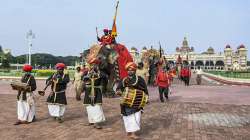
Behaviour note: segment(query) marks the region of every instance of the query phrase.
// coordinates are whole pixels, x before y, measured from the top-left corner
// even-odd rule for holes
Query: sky
[[[118,36],[117,41],[130,48],[134,46],[140,50],[144,46],[150,47],[152,45],[157,49],[159,40],[166,53],[171,54],[175,52],[175,48],[181,46],[184,37],[187,37],[190,47],[193,46],[196,52],[201,52],[206,51],[209,46],[213,47],[216,52],[222,52],[228,43],[232,48],[236,49],[239,45],[244,44],[249,50],[250,46],[250,0],[156,0],[120,0],[117,18],[117,24]],[[34,32],[36,37],[33,41],[32,53],[49,53],[62,56],[77,55],[84,50],[88,48],[91,44],[96,43],[96,33],[95,28],[98,27],[99,35],[102,35],[102,28],[111,28],[115,10],[116,0],[0,0],[1,5],[0,12],[0,45],[4,48],[11,49],[13,55],[18,55],[28,53],[28,45],[26,37],[26,33],[30,30]],[[250,49],[248,52],[248,60],[250,56]]]

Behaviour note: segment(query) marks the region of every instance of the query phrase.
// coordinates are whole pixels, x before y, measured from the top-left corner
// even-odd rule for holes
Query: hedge
[[[35,77],[48,77],[52,75],[52,74],[56,72],[56,70],[52,70],[46,69],[44,70],[32,70],[31,74],[32,73]],[[23,71],[19,70],[12,70],[8,72],[1,72],[0,70],[0,76],[12,76],[21,77],[24,73]],[[69,70],[65,71],[69,74],[70,78],[73,78],[74,76],[74,72],[76,71],[72,70]]]

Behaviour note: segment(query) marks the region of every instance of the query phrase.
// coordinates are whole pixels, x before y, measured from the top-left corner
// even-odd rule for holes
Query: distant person
[[[148,83],[149,85],[153,85],[154,83],[157,72],[157,64],[156,64],[154,59],[156,58],[152,58],[149,62],[149,78]]]
[[[138,67],[136,71],[136,75],[139,76],[141,76],[147,84],[148,82],[149,74],[148,70],[144,68],[144,65],[141,61],[139,64],[138,62]]]
[[[83,72],[81,71],[81,67],[79,66],[77,66],[76,71],[74,75],[74,77],[73,82],[76,95],[76,100],[79,101],[81,100],[81,94],[83,91]]]
[[[85,63],[82,67],[81,72],[84,74],[82,75],[86,75],[87,74],[89,69],[87,65],[86,67]]]
[[[171,76],[171,77],[170,81],[173,82],[173,79],[176,75],[176,69],[172,67],[169,72]]]
[[[196,72],[197,76],[196,79],[197,85],[201,85],[202,77],[202,69],[198,68],[198,70]]]
[[[63,121],[63,117],[65,110],[65,106],[67,105],[67,101],[65,93],[67,86],[67,85],[70,80],[69,75],[66,73],[64,73],[65,65],[66,64],[61,63],[57,63],[56,66],[57,72],[52,75],[46,80],[46,84],[52,85],[51,86],[51,92],[47,99],[49,114],[56,120],[60,123],[64,122]]]
[[[185,67],[181,69],[181,76],[185,84],[185,86],[189,86],[190,79],[191,75],[191,71],[189,67],[187,66],[183,66]]]
[[[168,96],[170,83],[171,77],[170,73],[168,73],[168,67],[164,66],[166,67],[164,67],[160,69],[159,69],[156,79],[155,83],[158,87],[159,93],[159,97],[161,102],[164,102],[163,94],[165,96],[166,100],[168,100]]]
[[[23,68],[23,70],[25,73],[21,79],[22,84],[23,83],[27,83],[29,88],[26,90],[20,90],[18,91],[17,100],[17,111],[18,121],[13,125],[26,124],[35,121],[35,104],[33,91],[35,91],[37,87],[36,85],[36,81],[33,75],[31,75],[32,67],[31,65],[24,65]]]

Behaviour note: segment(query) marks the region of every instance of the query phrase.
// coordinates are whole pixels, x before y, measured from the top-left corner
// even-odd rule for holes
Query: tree
[[[26,55],[21,55],[14,58],[15,59],[15,63],[22,64],[24,64],[26,61]]]
[[[0,53],[3,53],[2,46],[0,44]]]
[[[57,63],[61,62],[66,64],[68,66],[74,66],[76,61],[78,61],[81,59],[77,56],[65,56],[67,57],[59,56],[55,56],[50,54],[42,53],[31,54],[32,64],[32,66],[37,66],[46,67],[53,66]],[[11,63],[17,63],[22,64],[26,63],[26,55],[22,55],[14,57],[13,56],[9,55],[7,55]],[[12,56],[13,58],[13,60],[12,61]]]
[[[15,63],[15,58],[10,54],[12,53],[6,53],[8,54],[4,54],[4,57],[11,63]]]
[[[2,63],[1,68],[8,69],[10,68],[10,64],[9,61],[5,56],[2,60]]]

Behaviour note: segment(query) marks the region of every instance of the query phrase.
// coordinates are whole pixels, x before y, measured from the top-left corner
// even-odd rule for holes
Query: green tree
[[[0,53],[3,53],[2,46],[0,44]]]
[[[2,60],[2,63],[1,68],[8,69],[10,68],[10,64],[9,61],[5,56]]]
[[[52,67],[57,63],[61,62],[66,64],[68,66],[74,66],[76,61],[78,61],[81,59],[77,56],[65,56],[67,57],[59,56],[55,56],[50,54],[42,53],[31,54],[32,64],[32,66],[41,66],[41,67],[45,66],[47,67],[52,66]],[[11,56],[7,56],[11,59],[8,60],[12,60],[11,63],[17,63],[22,64],[26,63],[26,55],[21,55],[19,56],[13,57],[13,61]]]
[[[22,55],[18,56],[14,58],[15,60],[14,59],[15,63],[24,64],[26,61],[26,55]]]

